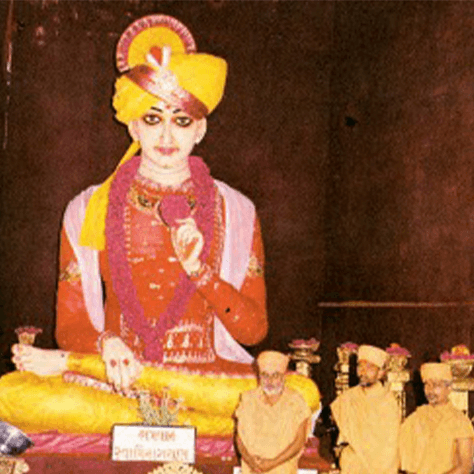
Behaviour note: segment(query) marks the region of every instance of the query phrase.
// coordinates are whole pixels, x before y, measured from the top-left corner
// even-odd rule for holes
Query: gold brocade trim
[[[247,270],[247,276],[252,277],[259,277],[263,276],[263,265],[254,253],[253,252],[250,258]]]
[[[213,363],[216,359],[216,354],[212,349],[208,349],[205,353],[200,353],[196,351],[195,353],[191,353],[183,351],[180,351],[165,353],[163,357],[163,363],[186,364],[202,364]]]
[[[76,260],[71,260],[65,269],[60,272],[59,277],[59,281],[67,281],[65,282],[79,281],[81,277],[80,269],[78,264]]]
[[[108,393],[117,393],[121,396],[125,396],[121,393],[117,392],[112,384],[105,382],[95,378],[72,371],[67,371],[62,374],[63,381],[66,383],[71,383],[83,386],[84,387],[89,387]],[[136,398],[136,396],[134,395],[127,394],[127,398]]]
[[[162,194],[177,193],[179,192],[183,194],[190,194],[193,192],[194,186],[192,179],[189,179],[182,183],[177,185],[163,185],[143,176],[139,173],[137,173],[134,182],[138,186],[147,190],[147,191],[156,195],[157,193]]]
[[[214,232],[215,250],[213,262],[208,263],[214,273],[219,274],[221,266],[225,236],[225,229],[223,213],[223,199],[219,192],[216,189],[215,210],[215,223]]]
[[[178,364],[193,363],[198,364],[214,362],[216,357],[215,353],[211,345],[210,325],[206,324],[199,324],[192,321],[182,321],[175,327],[167,331],[165,338],[163,363],[174,363]]]

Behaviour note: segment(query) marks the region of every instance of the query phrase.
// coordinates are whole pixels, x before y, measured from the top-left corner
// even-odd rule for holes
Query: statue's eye
[[[161,117],[157,114],[145,114],[142,119],[146,124],[151,125],[155,125],[161,122]]]
[[[177,125],[184,128],[187,127],[193,123],[193,119],[191,117],[187,116],[176,116],[174,120]]]

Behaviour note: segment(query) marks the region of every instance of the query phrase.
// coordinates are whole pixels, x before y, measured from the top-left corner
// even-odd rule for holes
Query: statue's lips
[[[165,156],[169,156],[173,154],[179,150],[178,148],[174,147],[156,147],[156,149],[160,154]]]

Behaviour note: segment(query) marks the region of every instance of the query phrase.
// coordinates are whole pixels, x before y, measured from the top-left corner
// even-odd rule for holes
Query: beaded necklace
[[[145,345],[144,355],[145,359],[161,362],[163,357],[163,339],[166,332],[178,323],[196,289],[195,285],[183,270],[180,274],[174,295],[167,307],[160,315],[154,328],[147,319],[143,308],[138,298],[137,291],[133,283],[131,271],[127,258],[125,227],[124,223],[128,191],[136,175],[140,162],[140,157],[136,156],[119,168],[111,185],[109,196],[109,203],[106,220],[106,244],[113,287],[118,299],[123,317],[127,324],[141,339]],[[213,212],[213,206],[216,194],[214,183],[207,166],[200,157],[190,156],[189,165],[196,198],[196,205],[193,211],[196,223],[204,238],[204,246],[200,257],[202,262],[206,262],[209,256],[214,233]]]

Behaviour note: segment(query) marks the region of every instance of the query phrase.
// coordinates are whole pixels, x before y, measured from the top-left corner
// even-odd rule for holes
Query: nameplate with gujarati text
[[[191,464],[195,464],[195,445],[196,431],[194,427],[190,426],[155,426],[133,425],[122,425],[118,424],[113,426],[112,439],[112,460],[117,461],[145,461],[168,462],[178,462]]]

